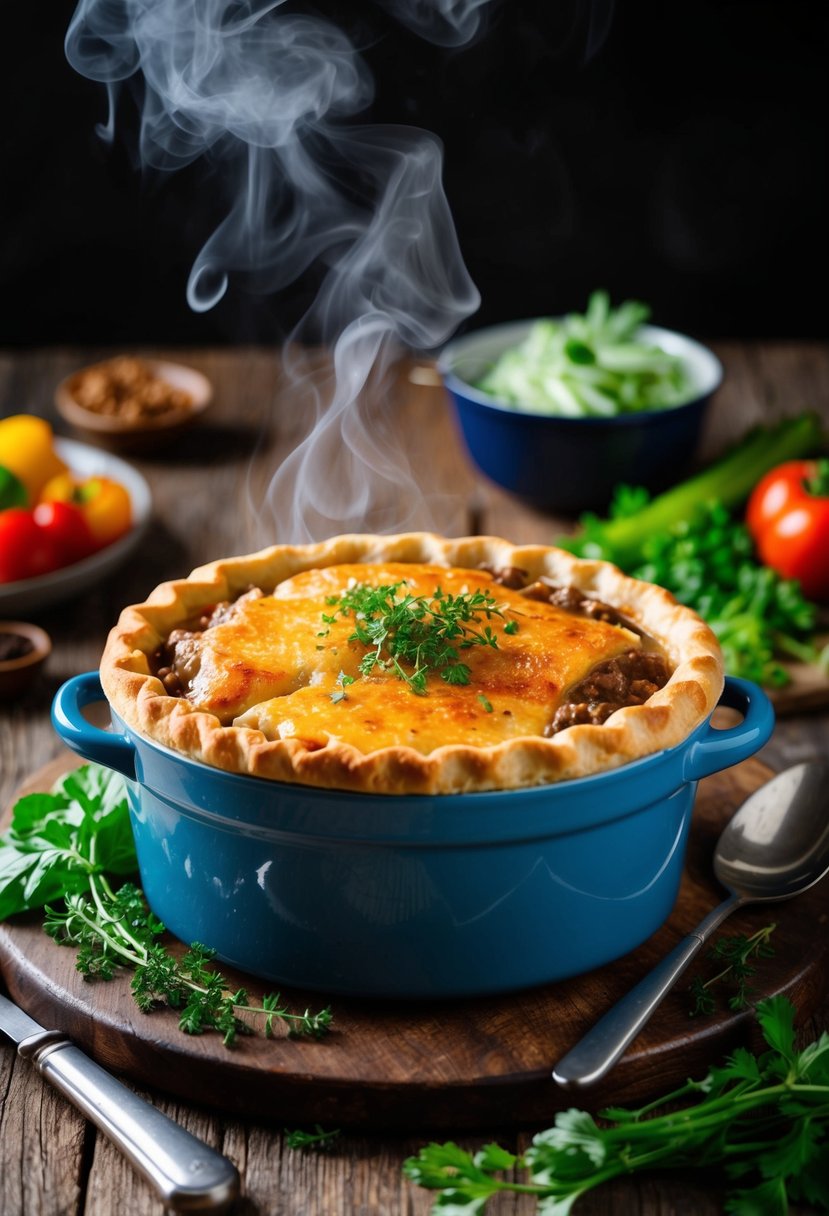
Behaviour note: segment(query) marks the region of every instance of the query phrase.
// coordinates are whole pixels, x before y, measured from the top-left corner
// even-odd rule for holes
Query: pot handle
[[[734,727],[723,729],[713,728],[709,720],[702,736],[693,743],[686,753],[684,765],[684,780],[694,781],[740,762],[757,752],[768,740],[774,727],[775,717],[772,705],[768,697],[758,685],[743,679],[727,676],[719,704],[737,710],[743,714],[743,721]]]
[[[118,771],[131,780],[136,780],[135,749],[131,741],[123,735],[109,732],[92,725],[82,714],[82,709],[87,705],[105,700],[98,671],[91,671],[71,678],[60,687],[53,701],[51,715],[53,726],[65,744],[87,760]]]

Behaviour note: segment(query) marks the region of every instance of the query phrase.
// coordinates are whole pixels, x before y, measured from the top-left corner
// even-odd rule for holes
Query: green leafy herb
[[[354,683],[354,677],[345,673],[340,671],[336,681],[338,688],[330,694],[331,701],[336,704],[347,699],[347,695],[345,690],[347,686]]]
[[[333,614],[323,614],[323,621],[330,625],[338,616],[353,616],[355,627],[348,640],[362,644],[367,650],[359,665],[360,675],[369,676],[377,669],[393,673],[419,695],[426,694],[428,675],[437,674],[448,684],[465,685],[470,682],[470,667],[461,661],[460,652],[475,646],[498,647],[497,636],[488,622],[494,618],[503,619],[503,612],[489,590],[479,590],[458,595],[446,594],[439,586],[431,596],[413,595],[402,590],[407,584],[403,579],[395,584],[376,587],[359,584],[340,595],[329,597],[327,603],[338,610]]]
[[[127,808],[123,779],[113,771],[95,766],[84,766],[65,776],[51,793],[34,793],[19,799],[13,810],[11,826],[0,838],[0,921],[17,913],[37,908],[68,893],[88,890],[91,875],[105,870],[114,876],[134,873],[137,864]]]
[[[319,1124],[315,1124],[314,1131],[310,1132],[300,1129],[285,1131],[285,1142],[288,1147],[295,1150],[313,1149],[318,1150],[327,1150],[335,1139],[340,1135],[340,1129],[324,1130]]]
[[[536,1135],[528,1152],[518,1157],[493,1144],[472,1155],[453,1143],[430,1144],[404,1163],[404,1174],[418,1185],[441,1192],[432,1211],[457,1216],[478,1216],[492,1197],[505,1191],[535,1195],[540,1216],[566,1216],[581,1196],[611,1179],[654,1169],[720,1167],[730,1190],[725,1209],[740,1216],[785,1216],[789,1201],[802,1201],[829,1210],[829,1036],[825,1033],[801,1051],[795,1050],[793,1005],[780,995],[759,1003],[756,1012],[768,1049],[757,1057],[742,1047],[699,1082],[692,1081],[638,1110],[615,1108],[604,1111],[599,1119],[574,1108],[557,1115],[553,1127]],[[528,1171],[527,1180],[502,1177],[504,1171]]]
[[[137,1005],[147,1013],[160,1002],[181,1010],[179,1024],[185,1033],[196,1034],[215,1029],[230,1046],[238,1034],[253,1033],[247,1018],[260,1019],[266,1036],[271,1036],[276,1019],[288,1026],[288,1036],[324,1037],[332,1021],[330,1007],[317,1012],[292,1013],[276,993],[265,996],[260,1004],[252,1003],[245,990],[231,990],[222,975],[211,965],[212,951],[195,943],[180,959],[158,941],[165,928],[150,911],[140,888],[127,881],[118,886],[115,880],[136,872],[137,863],[123,778],[109,770],[88,764],[66,775],[49,794],[33,794],[19,800],[13,810],[11,827],[0,839],[0,918],[45,906],[44,929],[57,943],[77,947],[76,968],[87,978],[112,979],[120,967],[134,970],[131,986]]]
[[[483,693],[479,693],[477,698],[487,713],[493,713],[493,706],[487,697]]]
[[[640,328],[650,315],[648,307],[634,300],[612,309],[607,292],[597,291],[591,294],[585,314],[571,314],[560,320],[546,319],[534,323],[522,344],[504,352],[477,384],[477,388],[525,411],[564,416],[602,416],[665,408],[690,399],[695,391],[683,359],[642,338]]]
[[[769,943],[776,926],[773,922],[749,936],[735,935],[718,938],[708,953],[708,958],[726,965],[704,982],[700,976],[693,977],[690,990],[694,1003],[690,1016],[713,1013],[716,1008],[716,1000],[712,989],[716,986],[730,986],[734,989],[728,999],[728,1007],[734,1010],[745,1009],[756,994],[748,982],[757,970],[752,960],[774,956],[774,949]]]
[[[708,504],[693,523],[678,523],[665,533],[653,535],[643,547],[643,562],[629,570],[635,577],[667,587],[679,601],[695,609],[708,622],[720,642],[728,672],[776,687],[787,683],[790,677],[778,656],[793,652],[818,664],[821,654],[808,640],[817,626],[817,607],[804,598],[797,583],[785,579],[755,559],[753,542],[746,527],[720,504]]]
[[[784,579],[756,559],[753,541],[745,525],[732,514],[731,507],[741,501],[766,469],[814,444],[820,431],[811,415],[785,421],[771,431],[758,431],[721,463],[652,501],[642,488],[619,487],[606,522],[589,515],[583,516],[581,533],[558,541],[561,546],[582,555],[612,560],[635,577],[667,587],[680,602],[696,610],[709,623],[721,643],[727,671],[769,686],[782,686],[791,679],[781,659],[788,656],[816,664],[829,664],[829,648],[822,653],[811,641],[818,622],[816,606],[804,598],[796,582]]]

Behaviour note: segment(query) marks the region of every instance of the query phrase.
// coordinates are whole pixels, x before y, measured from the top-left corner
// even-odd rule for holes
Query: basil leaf
[[[43,847],[35,850],[22,850],[0,839],[0,921],[17,913],[40,907],[66,893],[88,889],[88,869],[68,859],[64,850],[52,847],[45,841]]]
[[[13,809],[11,828],[0,839],[0,919],[46,904],[63,896],[88,891],[90,873],[104,871],[120,875],[134,872],[137,867],[124,780],[120,775],[94,765],[86,765],[70,773],[60,780],[50,793],[34,793],[20,798]]]

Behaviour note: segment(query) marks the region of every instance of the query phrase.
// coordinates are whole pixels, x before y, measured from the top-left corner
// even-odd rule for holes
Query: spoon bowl
[[[683,972],[727,916],[746,903],[778,901],[794,897],[819,882],[829,870],[829,760],[804,761],[778,774],[746,799],[722,832],[714,853],[714,873],[730,896],[714,910],[630,992],[612,1007],[558,1064],[551,1075],[562,1088],[586,1088],[603,1078],[644,1026]]]
[[[783,771],[752,794],[732,817],[719,839],[714,856],[714,872],[722,886],[740,896],[742,902],[784,900],[800,893],[820,880],[829,870],[829,761],[818,760],[801,763]]]

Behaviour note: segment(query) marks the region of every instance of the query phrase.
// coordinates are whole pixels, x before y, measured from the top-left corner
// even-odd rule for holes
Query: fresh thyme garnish
[[[291,1130],[285,1130],[285,1143],[287,1147],[296,1150],[302,1150],[310,1148],[316,1150],[327,1150],[335,1138],[340,1135],[340,1129],[325,1130],[318,1124],[314,1124],[314,1132],[308,1132],[301,1129]]]
[[[276,993],[264,996],[257,1005],[244,989],[233,990],[212,964],[212,952],[196,942],[179,958],[158,941],[165,928],[149,910],[142,891],[124,878],[138,870],[123,777],[96,765],[86,765],[66,775],[50,793],[34,793],[21,798],[14,807],[11,828],[0,837],[0,920],[26,910],[45,908],[44,930],[59,944],[77,947],[76,967],[88,979],[112,979],[121,967],[134,970],[131,986],[138,1007],[147,1012],[161,1002],[180,1010],[179,1027],[190,1035],[217,1030],[229,1047],[239,1034],[252,1034],[257,1023],[269,1038],[277,1021],[287,1025],[289,1037],[323,1038],[332,1022],[331,1008],[294,1014]]]
[[[347,695],[345,690],[347,686],[354,683],[355,677],[348,675],[341,670],[336,681],[338,688],[330,694],[331,701],[336,704],[347,699]]]
[[[690,1016],[713,1014],[716,1008],[716,999],[711,990],[714,986],[727,984],[733,986],[733,991],[727,1002],[729,1008],[736,1011],[746,1009],[756,993],[747,983],[756,971],[750,960],[774,956],[774,950],[769,940],[777,925],[771,922],[750,936],[736,935],[721,937],[708,952],[709,959],[727,963],[724,967],[706,981],[697,976],[692,980],[689,989],[694,1005],[690,1012]]]
[[[337,610],[331,614],[322,614],[322,621],[329,626],[339,617],[353,616],[355,628],[348,640],[358,642],[368,648],[359,665],[360,675],[369,676],[377,669],[393,672],[418,695],[426,694],[428,675],[437,674],[448,684],[465,685],[470,683],[470,667],[461,660],[460,652],[475,646],[499,647],[497,637],[489,621],[495,618],[504,620],[504,613],[490,592],[482,589],[458,595],[447,594],[439,586],[431,596],[411,594],[401,590],[408,584],[403,580],[395,584],[376,587],[359,584],[339,595],[328,597],[326,603]],[[517,621],[506,621],[504,632],[517,633]]]
[[[487,713],[493,713],[493,707],[491,703],[488,699],[483,693],[479,693],[477,698]]]

